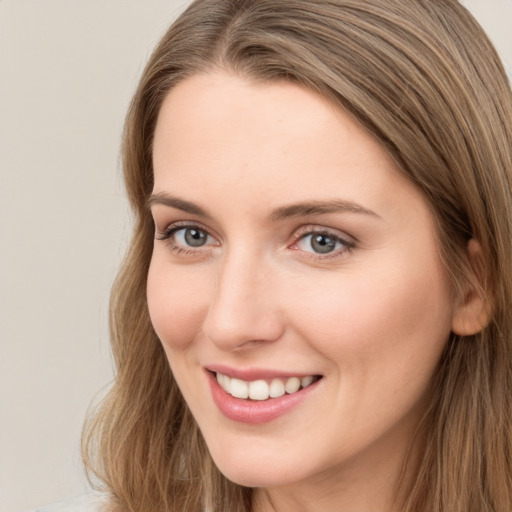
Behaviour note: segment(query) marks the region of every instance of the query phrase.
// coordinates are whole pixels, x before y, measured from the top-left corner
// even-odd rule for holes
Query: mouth
[[[214,368],[205,368],[213,400],[220,412],[228,419],[236,422],[257,425],[271,422],[276,419],[287,414],[304,402],[308,401],[308,397],[315,394],[315,390],[319,388],[323,380],[323,375],[314,375],[285,373],[261,370],[243,370],[230,369],[220,365]]]
[[[321,379],[320,375],[295,376],[283,378],[263,379],[248,381],[226,375],[219,372],[212,372],[215,376],[218,383],[221,388],[232,397],[245,400],[264,401],[281,397],[285,394],[292,395],[308,387]]]

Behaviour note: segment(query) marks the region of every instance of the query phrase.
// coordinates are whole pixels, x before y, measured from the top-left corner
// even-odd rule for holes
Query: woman
[[[116,511],[408,511],[507,511],[512,509],[511,366],[511,253],[512,94],[504,70],[491,44],[468,12],[454,0],[336,0],[201,0],[194,2],[167,32],[148,63],[127,117],[123,151],[126,186],[135,216],[134,239],[112,295],[112,342],[118,371],[114,387],[85,431],[84,456],[88,468],[109,497],[103,510]]]

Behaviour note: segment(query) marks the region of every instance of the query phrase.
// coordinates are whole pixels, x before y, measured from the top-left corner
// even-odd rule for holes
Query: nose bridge
[[[205,335],[213,342],[224,350],[235,350],[252,342],[258,342],[273,341],[279,338],[282,333],[282,323],[276,298],[275,289],[274,271],[268,261],[256,250],[252,250],[248,247],[239,247],[226,253],[219,263],[215,289],[204,325]]]

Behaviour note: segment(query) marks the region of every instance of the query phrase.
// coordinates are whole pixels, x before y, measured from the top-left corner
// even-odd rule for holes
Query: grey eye
[[[318,232],[314,233],[310,233],[303,236],[297,243],[300,250],[321,255],[350,248],[351,244],[339,237],[325,233]]]
[[[187,246],[192,247],[200,247],[205,245],[209,240],[210,235],[206,232],[196,228],[191,227],[187,228],[183,228],[175,231],[174,236],[175,242],[179,245]]]
[[[321,254],[325,254],[331,252],[335,250],[337,241],[329,236],[321,234],[314,234],[310,236],[310,245],[312,249],[316,252]]]

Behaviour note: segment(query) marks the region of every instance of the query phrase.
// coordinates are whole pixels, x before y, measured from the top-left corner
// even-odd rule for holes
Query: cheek
[[[400,422],[414,421],[422,411],[432,378],[450,331],[450,301],[443,279],[404,266],[399,267],[400,271],[393,274],[388,266],[386,274],[377,270],[360,275],[346,273],[336,285],[325,282],[323,286],[303,289],[304,295],[296,294],[294,298],[297,326],[328,365],[325,371],[334,378],[333,401],[330,406],[337,418],[333,423],[336,428],[359,433],[353,440],[355,446],[359,439],[372,438],[376,432],[383,432]],[[301,304],[308,303],[310,307],[299,309]]]
[[[161,256],[154,255],[148,272],[147,291],[148,308],[152,324],[166,351],[171,350],[186,350],[197,336],[208,308],[208,280],[201,278],[196,269],[193,274],[182,268],[177,269],[165,262]]]
[[[340,367],[340,371],[355,376],[357,371],[369,383],[378,373],[392,379],[399,369],[402,375],[423,371],[430,374],[437,361],[450,332],[451,314],[451,302],[446,280],[434,263],[429,267],[418,267],[405,261],[399,266],[395,257],[392,265],[386,265],[384,261],[361,273],[346,272],[335,280],[326,280],[313,288],[307,286],[295,288],[294,303],[297,312],[295,316],[317,350]]]

